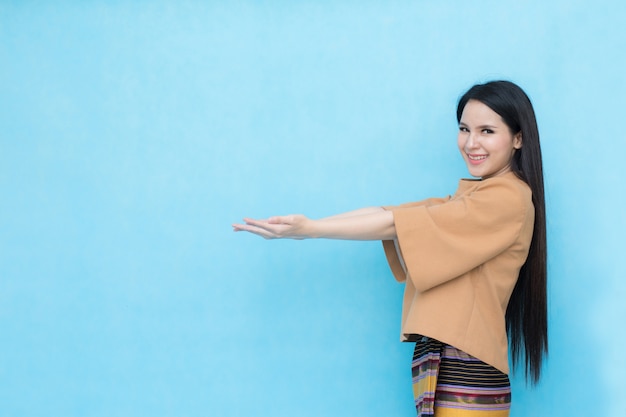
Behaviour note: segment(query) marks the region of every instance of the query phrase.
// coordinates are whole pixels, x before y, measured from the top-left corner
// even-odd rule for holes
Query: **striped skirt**
[[[511,397],[510,383],[507,375],[487,364],[451,346],[430,338],[419,336],[415,346],[412,366],[413,388],[417,417],[433,416],[438,417],[505,417],[509,416]]]

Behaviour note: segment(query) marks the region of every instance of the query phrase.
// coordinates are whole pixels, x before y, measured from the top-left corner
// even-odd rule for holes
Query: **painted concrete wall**
[[[411,346],[399,343],[400,287],[387,269],[379,242],[269,241],[231,232],[230,224],[244,217],[301,212],[317,217],[368,205],[393,204],[452,193],[466,171],[456,149],[455,103],[462,91],[477,82],[504,77],[523,85],[536,106],[543,143],[549,217],[551,354],[542,384],[531,390],[515,375],[513,416],[624,416],[625,362],[622,352],[626,292],[624,258],[624,109],[626,61],[625,3],[620,1],[416,1],[227,1],[0,2],[0,408],[6,416],[413,416],[409,369]]]

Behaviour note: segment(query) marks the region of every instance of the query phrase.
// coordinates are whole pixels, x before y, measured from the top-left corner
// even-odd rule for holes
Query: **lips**
[[[469,163],[475,165],[477,165],[481,163],[485,160],[487,159],[488,155],[475,155],[467,154]]]

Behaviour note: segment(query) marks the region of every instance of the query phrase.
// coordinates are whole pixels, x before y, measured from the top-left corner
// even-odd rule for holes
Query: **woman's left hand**
[[[303,215],[297,214],[298,215],[274,216],[264,220],[257,220],[249,218],[243,218],[245,224],[232,224],[233,232],[246,231],[257,235],[267,239],[279,239],[283,238],[296,239],[305,239],[311,237],[309,229],[311,225],[312,221]]]

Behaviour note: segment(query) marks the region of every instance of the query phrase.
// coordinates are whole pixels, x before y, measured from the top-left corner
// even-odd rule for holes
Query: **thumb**
[[[268,219],[268,223],[273,224],[289,224],[289,218],[292,216],[273,216]]]

